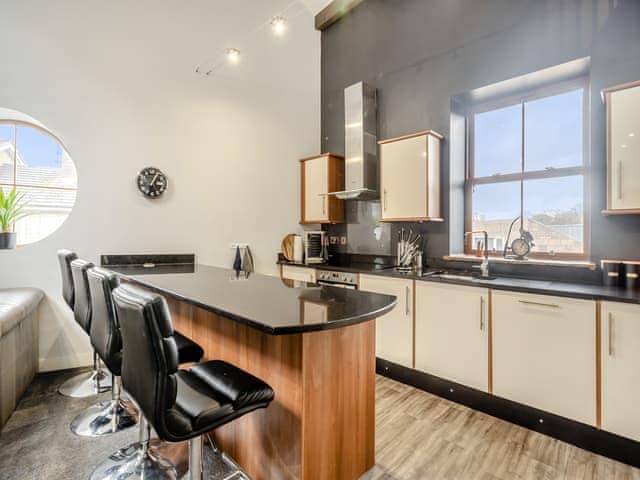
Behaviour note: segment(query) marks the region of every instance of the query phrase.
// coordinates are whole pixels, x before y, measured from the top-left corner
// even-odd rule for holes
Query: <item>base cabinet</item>
[[[601,412],[602,429],[640,442],[640,306],[636,305],[617,303],[603,302],[601,320],[601,350],[602,394]]]
[[[408,280],[369,275],[360,275],[359,290],[397,296],[397,304],[394,309],[376,320],[376,356],[383,359],[406,367],[413,368],[413,309],[414,281]]]
[[[481,288],[422,282],[416,282],[416,312],[415,333],[416,339],[415,368],[422,371],[468,386],[484,391],[488,391],[489,313],[488,309],[489,289]]]
[[[312,268],[307,267],[303,267],[288,265],[281,265],[281,278],[295,281],[312,283],[316,283],[316,270]]]
[[[493,320],[493,393],[499,396],[584,423],[596,425],[596,307],[594,301],[589,301],[548,296],[494,291],[492,300]]]

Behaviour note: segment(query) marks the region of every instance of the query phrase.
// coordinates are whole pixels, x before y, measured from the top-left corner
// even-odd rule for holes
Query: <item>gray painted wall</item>
[[[367,0],[322,34],[322,151],[344,153],[343,88],[362,79],[377,87],[379,96],[378,138],[387,138],[426,129],[434,129],[450,139],[451,99],[457,94],[583,57],[591,56],[591,256],[594,261],[604,258],[640,258],[640,216],[604,217],[599,213],[605,206],[606,181],[605,112],[599,93],[603,87],[640,79],[640,0]],[[445,189],[442,200],[446,222],[441,224],[410,225],[428,235],[427,257],[438,257],[449,253],[450,201]],[[341,226],[329,227],[332,233],[349,232],[347,251],[356,252],[365,244],[368,251],[376,244],[354,232],[374,231],[375,218],[361,214],[375,209],[347,208],[348,223],[362,224],[357,230]],[[445,143],[443,153],[443,185],[449,186],[449,144]],[[386,246],[376,253],[391,254]],[[394,241],[397,226],[393,226],[391,236]],[[371,229],[361,228],[363,224],[371,224]]]

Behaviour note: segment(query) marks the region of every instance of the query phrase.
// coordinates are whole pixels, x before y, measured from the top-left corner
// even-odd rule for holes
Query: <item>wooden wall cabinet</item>
[[[413,369],[414,330],[414,308],[413,304],[414,294],[414,282],[409,280],[371,275],[360,275],[359,284],[359,290],[397,296],[397,306],[388,313],[376,319],[376,356],[383,359]]]
[[[382,216],[381,221],[421,222],[426,221],[444,221],[441,217],[440,169],[441,157],[440,153],[442,136],[434,131],[427,131],[378,142],[380,147],[380,195]]]
[[[640,442],[640,411],[638,407],[640,403],[640,306],[630,304],[603,302],[601,320],[601,399],[601,417],[602,429]]]
[[[493,379],[493,394],[587,424],[596,425],[596,305],[593,301],[529,294],[494,291],[492,295]]]
[[[344,201],[326,194],[332,192],[344,190],[344,158],[333,154],[324,154],[317,156],[300,159],[301,184],[301,224],[343,223],[345,218]]]
[[[489,289],[483,288],[424,282],[416,282],[415,329],[415,369],[487,392],[489,391]]]
[[[602,93],[606,103],[607,115],[607,175],[608,179],[607,200],[607,209],[602,212],[607,215],[626,214],[640,214],[640,81],[605,89]]]

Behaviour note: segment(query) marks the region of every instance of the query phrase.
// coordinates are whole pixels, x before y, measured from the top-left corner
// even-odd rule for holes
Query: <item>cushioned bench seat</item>
[[[9,289],[0,289],[0,428],[2,427],[15,408],[19,399],[32,380],[38,366],[38,333],[37,308],[43,297],[42,291],[32,288],[11,288]]]

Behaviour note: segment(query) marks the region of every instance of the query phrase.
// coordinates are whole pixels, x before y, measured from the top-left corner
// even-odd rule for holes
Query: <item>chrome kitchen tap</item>
[[[475,231],[465,232],[465,239],[468,235],[479,234],[477,233],[483,234],[484,238],[484,257],[482,262],[480,266],[479,265],[480,271],[480,278],[484,278],[486,279],[490,278],[489,260],[488,241],[488,235],[487,231]]]

